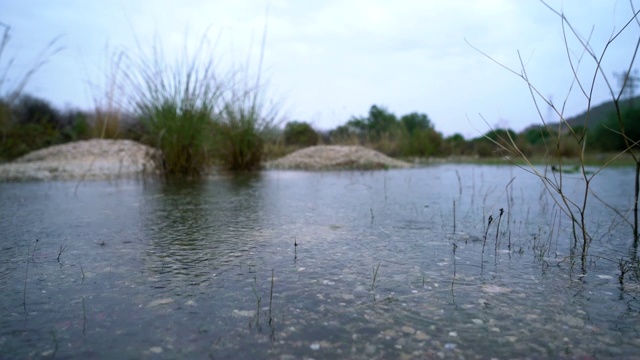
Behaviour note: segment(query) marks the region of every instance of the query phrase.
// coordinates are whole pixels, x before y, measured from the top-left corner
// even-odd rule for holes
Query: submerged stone
[[[153,301],[148,304],[148,307],[153,307],[155,306],[168,304],[174,302],[174,300],[170,298],[165,298],[163,299],[158,299]]]

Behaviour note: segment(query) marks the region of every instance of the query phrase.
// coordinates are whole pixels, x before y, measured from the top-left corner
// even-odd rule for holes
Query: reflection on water
[[[156,283],[156,288],[165,288],[173,285],[179,287],[185,282],[189,285],[205,285],[211,278],[211,274],[220,271],[226,271],[229,265],[235,264],[237,258],[254,249],[264,225],[263,217],[266,211],[263,207],[259,185],[259,177],[247,175],[240,177],[211,182],[195,183],[170,183],[158,184],[157,194],[145,198],[142,207],[142,228],[150,245],[146,253],[145,268]]]
[[[273,172],[211,179],[203,182],[85,182],[76,190],[76,183],[0,183],[0,233],[2,237],[0,261],[0,353],[12,359],[49,356],[85,358],[102,357],[239,358],[480,358],[496,357],[631,358],[640,350],[639,329],[638,274],[628,273],[624,289],[618,282],[620,260],[637,261],[637,249],[633,249],[629,225],[610,208],[626,214],[631,207],[632,169],[607,169],[592,185],[605,204],[593,200],[587,213],[594,237],[588,263],[584,268],[571,255],[571,224],[544,193],[539,180],[514,167],[448,165],[418,169],[366,172]],[[487,228],[488,216],[497,220]],[[566,189],[579,196],[580,188]]]

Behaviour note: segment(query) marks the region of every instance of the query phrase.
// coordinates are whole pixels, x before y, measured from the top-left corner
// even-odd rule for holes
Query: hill
[[[615,110],[614,101],[608,101],[591,107],[589,117],[589,128],[594,129],[602,122],[606,120]],[[583,126],[587,117],[587,109],[585,111],[575,116],[566,119],[566,122],[572,127]],[[634,97],[620,101],[621,110],[630,105],[640,106],[640,96]],[[558,129],[558,122],[547,124],[552,128]],[[536,127],[538,125],[533,125],[528,128]]]

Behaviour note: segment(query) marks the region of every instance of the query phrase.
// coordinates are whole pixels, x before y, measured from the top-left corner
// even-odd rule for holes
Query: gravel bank
[[[354,169],[371,169],[404,168],[412,166],[405,162],[391,158],[377,151],[361,146],[346,146],[332,145],[330,146],[315,146],[302,149],[292,153],[282,158],[268,162],[264,165],[269,169],[286,169],[319,170]]]
[[[35,180],[111,179],[135,177],[160,174],[154,160],[161,156],[158,150],[130,140],[112,140],[94,139],[53,146],[30,153],[10,163],[0,164],[0,181]],[[378,169],[411,167],[408,163],[391,158],[376,151],[360,146],[314,146],[299,150],[282,158],[265,163],[265,168],[270,169],[331,170],[344,169]]]
[[[129,140],[114,140],[95,139],[86,141],[81,141],[60,145],[53,146],[30,153],[10,163],[0,164],[0,181],[27,180],[55,180],[78,179],[112,179],[139,176],[158,173],[154,160],[158,158],[159,151],[145,145]]]

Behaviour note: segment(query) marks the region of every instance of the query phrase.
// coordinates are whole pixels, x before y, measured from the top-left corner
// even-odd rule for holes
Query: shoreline
[[[8,163],[0,163],[0,182],[27,181],[84,180],[105,180],[135,178],[160,177],[162,173],[158,166],[161,162],[161,154],[158,150],[131,140],[115,140],[93,139],[52,146],[32,152]],[[362,171],[417,167],[441,164],[469,164],[505,166],[529,166],[521,160],[502,157],[481,158],[477,156],[449,156],[399,160],[363,146],[335,145],[320,145],[300,149],[281,158],[264,162],[263,169],[269,171],[286,170],[309,171],[338,171],[351,170]],[[617,154],[586,154],[585,165],[591,167],[617,167],[636,166],[629,153],[610,163],[606,164],[607,160],[612,158]],[[556,164],[559,160],[535,155],[530,158],[532,164],[542,166]],[[578,159],[562,159],[562,164],[567,167],[579,165]],[[222,172],[214,167],[208,172],[212,175]]]

